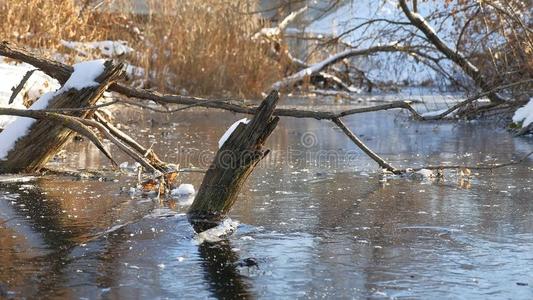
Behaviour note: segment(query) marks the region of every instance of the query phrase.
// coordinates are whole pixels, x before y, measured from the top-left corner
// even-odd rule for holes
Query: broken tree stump
[[[38,171],[72,139],[74,135],[73,131],[53,120],[40,119],[35,121],[27,131],[25,135],[17,140],[13,148],[9,151],[4,159],[0,161],[0,173],[29,173]],[[94,105],[102,95],[109,85],[115,82],[122,77],[124,73],[122,63],[117,64],[107,60],[104,65],[104,70],[95,80],[98,84],[85,87],[79,89],[72,87],[65,89],[65,85],[62,92],[57,92],[54,96],[48,103],[47,109],[59,109],[82,108]],[[92,116],[95,111],[87,110],[71,111],[68,114],[75,117],[88,118]]]
[[[188,213],[189,220],[197,232],[201,232],[213,227],[227,214],[235,202],[239,192],[248,177],[260,161],[270,151],[263,148],[265,142],[277,125],[279,118],[272,116],[279,98],[278,91],[272,91],[262,102],[253,118],[248,124],[240,123],[218,151],[211,165],[206,174]]]

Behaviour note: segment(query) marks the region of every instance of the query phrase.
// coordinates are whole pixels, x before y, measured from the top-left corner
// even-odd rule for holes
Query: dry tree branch
[[[33,69],[25,73],[25,74],[17,86],[12,88],[12,94],[9,99],[8,104],[12,104],[14,100],[23,88],[26,83],[34,72],[38,70],[37,69]]]
[[[320,120],[330,120],[340,127],[347,136],[363,151],[381,166],[396,173],[405,171],[393,167],[383,159],[373,152],[359,139],[353,139],[354,135],[339,118],[355,114],[400,108],[408,110],[416,120],[436,120],[441,119],[452,112],[482,97],[511,86],[533,81],[533,79],[496,88],[477,95],[457,104],[440,115],[432,117],[423,117],[411,106],[409,101],[398,101],[387,104],[370,107],[352,109],[340,112],[287,109],[279,108],[274,111],[273,115],[300,118],[312,118]],[[238,104],[231,100],[209,100],[204,98],[176,95],[171,95],[129,87],[114,82],[108,89],[128,97],[155,101],[161,104],[173,103],[187,106],[178,110],[196,106],[200,107],[220,109],[245,114],[253,114],[257,113],[257,107]],[[0,46],[0,54],[5,56],[24,61],[35,66],[52,77],[64,82],[71,75],[72,67],[32,55],[25,51],[11,46],[4,41]],[[109,128],[95,121],[84,120],[84,122],[99,129],[120,148],[148,169],[155,171],[156,169],[144,157],[140,157],[136,152],[130,149],[109,132]],[[343,56],[367,50],[352,50],[342,54],[321,63],[326,66],[341,60]],[[397,45],[381,46],[383,51],[393,50]]]
[[[97,121],[105,127],[108,132],[132,148],[139,153],[143,154],[143,157],[147,157],[151,165],[163,172],[166,171],[167,164],[159,159],[155,152],[151,149],[146,149],[136,141],[128,135],[117,128],[114,125],[107,121],[105,119],[99,112],[95,112],[94,116]]]
[[[54,113],[36,110],[28,110],[8,108],[4,108],[0,107],[0,115],[11,115],[15,116],[28,117],[36,119],[45,119],[49,120],[54,121],[86,137],[108,158],[109,158],[115,168],[117,164],[114,160],[109,152],[107,151],[102,143],[93,131],[88,128],[81,120],[85,120],[81,118]]]
[[[93,120],[83,119],[78,120],[85,124],[96,128],[107,138],[121,150],[136,161],[140,163],[144,168],[156,174],[158,170],[144,157],[139,154],[130,148],[120,140],[108,131],[107,128],[100,123]]]
[[[28,117],[36,119],[45,119],[54,121],[88,138],[104,155],[110,159],[114,167],[118,165],[113,159],[110,153],[105,148],[103,144],[93,131],[88,128],[87,126],[95,127],[107,138],[121,150],[136,161],[140,163],[144,168],[153,172],[158,171],[148,160],[131,149],[114,136],[101,124],[95,121],[56,113],[37,110],[25,110],[9,108],[0,108],[0,115],[11,115],[24,117]]]
[[[514,86],[528,83],[533,82],[533,79],[526,80],[505,85],[495,88],[485,92],[483,92],[468,98],[456,104],[448,109],[442,113],[438,115],[434,116],[423,117],[424,120],[438,120],[443,118],[456,110],[469,104],[481,98],[489,95],[498,91],[509,88]],[[500,104],[495,104],[498,105]]]
[[[473,79],[476,84],[484,91],[491,89],[489,85],[478,68],[460,53],[451,49],[437,34],[425,19],[421,15],[410,10],[405,0],[399,0],[400,6],[403,12],[412,24],[417,27],[436,48],[457,65],[461,67],[464,72]],[[501,103],[506,100],[496,93],[489,93],[488,96],[491,101],[495,103]]]
[[[340,118],[333,118],[332,120],[359,148],[372,159],[377,162],[380,167],[394,173],[395,174],[399,174],[398,170],[383,159],[364,144],[348,127],[344,124]]]

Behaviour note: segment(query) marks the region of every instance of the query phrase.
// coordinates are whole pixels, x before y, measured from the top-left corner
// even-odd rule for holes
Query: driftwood
[[[25,172],[29,173],[38,171],[41,168],[73,138],[73,131],[50,120],[42,119],[35,122],[30,128],[27,134],[16,142],[15,146],[8,154],[5,160],[0,161],[0,172],[7,173],[12,173]],[[104,72],[95,80],[100,83],[98,86],[84,88],[80,90],[72,89],[67,90],[55,96],[50,102],[48,107],[52,109],[57,108],[75,108],[93,105],[95,104],[109,85],[119,79],[123,74],[123,65],[106,62]],[[75,117],[86,118],[92,115],[92,111],[76,111],[71,114]]]
[[[262,148],[265,142],[277,125],[279,118],[272,115],[279,98],[278,92],[273,90],[264,100],[258,109],[257,113],[248,124],[239,124],[234,131],[218,151],[213,162],[207,172],[192,205],[188,213],[190,221],[197,232],[201,232],[214,226],[230,209],[236,201],[238,194],[244,183],[261,159],[265,157],[269,151]]]

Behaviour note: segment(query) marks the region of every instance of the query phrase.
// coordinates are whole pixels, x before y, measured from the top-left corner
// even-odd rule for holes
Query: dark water
[[[114,181],[80,180],[51,176],[23,183],[0,183],[0,298],[116,299],[191,298],[254,298],[277,299],[310,298],[533,299],[533,164],[531,158],[519,165],[492,171],[482,171],[469,178],[460,178],[455,171],[446,172],[444,180],[381,179],[375,164],[355,148],[353,144],[328,121],[283,119],[267,144],[273,151],[250,178],[230,216],[240,224],[235,234],[217,243],[199,243],[185,216],[186,208],[179,199],[157,199],[120,192],[122,188],[135,184],[135,176],[121,175]],[[438,162],[474,164],[478,162],[504,162],[524,155],[533,149],[532,138],[515,138],[491,123],[420,123],[411,121],[399,112],[380,112],[349,117],[345,120],[372,148],[396,165],[415,166]],[[117,117],[126,120],[124,130],[136,130],[143,143],[154,148],[167,161],[179,162],[182,167],[205,167],[210,163],[219,138],[228,126],[243,116],[222,112],[198,110],[164,117],[155,114],[120,111]],[[62,161],[53,163],[52,167],[99,168],[108,163],[93,147],[84,142],[76,142],[69,147]],[[183,174],[179,181],[200,186],[202,173]],[[125,161],[118,151],[114,151],[119,161]]]

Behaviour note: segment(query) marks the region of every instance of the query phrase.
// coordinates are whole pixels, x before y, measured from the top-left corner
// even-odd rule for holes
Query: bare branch
[[[54,113],[36,110],[28,110],[8,108],[4,108],[0,107],[0,115],[11,115],[15,116],[28,117],[36,119],[45,119],[53,121],[58,123],[86,137],[112,162],[113,166],[117,167],[117,163],[113,159],[110,153],[106,150],[104,146],[97,136],[94,133],[94,132],[85,126],[82,118],[70,116]]]
[[[340,118],[333,118],[332,120],[359,148],[366,154],[376,162],[377,162],[380,167],[394,173],[395,174],[399,174],[398,170],[383,159],[364,144],[348,127],[344,124]]]
[[[305,78],[320,72],[329,66],[334,64],[344,59],[351,57],[368,55],[380,52],[385,52],[398,51],[399,46],[394,42],[393,44],[381,46],[377,46],[364,49],[349,49],[331,56],[328,58],[320,62],[310,66],[277,82],[272,85],[272,89],[280,90],[289,88]]]
[[[405,0],[399,0],[400,7],[411,23],[417,27],[437,49],[456,64],[461,67],[464,72],[471,77],[474,81],[483,91],[487,91],[490,87],[483,77],[479,69],[461,54],[453,50],[449,47],[445,43],[430,26],[427,22],[421,15],[410,10]],[[490,93],[488,96],[492,102],[500,103],[506,100],[496,93]]]
[[[14,100],[23,88],[24,86],[31,76],[37,69],[33,69],[25,73],[25,74],[20,82],[16,87],[12,88],[12,94],[9,99],[8,104],[12,104]]]

